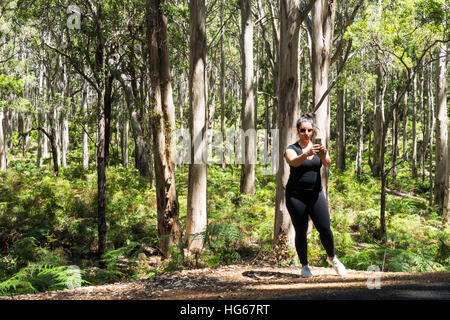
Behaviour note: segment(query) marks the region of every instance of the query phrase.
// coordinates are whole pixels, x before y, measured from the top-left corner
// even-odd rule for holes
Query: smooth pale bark
[[[274,233],[274,244],[281,253],[287,248],[294,248],[295,244],[294,242],[295,234],[290,217],[285,204],[285,187],[289,177],[290,168],[284,157],[284,152],[287,146],[294,143],[298,138],[296,131],[296,122],[300,115],[298,91],[298,51],[299,29],[302,22],[299,16],[300,10],[300,1],[289,0],[285,1],[280,1],[280,49],[279,53],[280,61],[279,65],[278,92],[277,123],[276,127],[279,128],[279,149],[278,160],[279,158],[278,171],[276,177],[276,199]]]
[[[443,204],[443,224],[449,223],[450,211],[450,158],[448,155],[446,161],[445,188],[445,192]],[[447,139],[447,150],[450,150],[450,139]]]
[[[44,82],[45,64],[41,63],[39,69],[39,78],[38,93],[36,101],[36,105],[41,106],[40,99],[44,98],[45,100],[44,89]],[[38,138],[37,161],[37,166],[39,169],[42,165],[43,157],[43,142],[45,138],[45,137],[41,130],[39,130],[38,133]],[[44,119],[43,115],[43,111],[39,110],[37,116],[38,127],[42,127],[43,125]]]
[[[335,14],[336,10],[336,1],[330,0],[316,0],[311,11],[311,19],[312,23],[311,34],[311,73],[313,85],[313,98],[314,106],[317,106],[328,87],[328,83],[332,50]],[[315,124],[317,128],[316,137],[321,139],[324,146],[329,150],[330,142],[330,104],[329,95],[327,95],[315,113]],[[322,166],[321,171],[322,184],[324,193],[328,199],[328,190],[329,168]]]
[[[408,161],[408,134],[408,94],[405,94],[404,99],[402,121],[403,119],[403,126],[402,124],[403,131],[402,135],[403,137],[403,141],[402,139],[403,145],[403,151],[402,156],[403,160]]]
[[[356,168],[357,176],[360,177],[362,173],[362,157],[364,144],[364,99],[360,97],[360,102],[359,121],[358,142],[357,154],[356,163]]]
[[[417,108],[417,74],[414,74],[413,87],[413,92],[412,113],[412,152],[411,159],[412,177],[415,178],[417,177],[417,131],[416,126],[417,120],[417,116],[416,112]]]
[[[121,118],[121,136],[120,140],[121,148],[122,159],[122,163],[125,168],[128,168],[129,164],[129,153],[128,149],[129,139],[129,121],[127,116],[126,115],[126,110],[124,110],[124,114]]]
[[[206,151],[206,139],[205,135],[206,127],[206,109],[207,105],[206,86],[206,11],[204,0],[189,0],[190,26],[190,61],[189,84],[190,116],[191,158],[191,163],[189,167],[188,197],[187,202],[186,233],[188,236],[188,249],[192,252],[199,252],[203,247],[204,240],[201,234],[206,231],[207,223],[207,176]]]
[[[429,179],[429,206],[431,207],[434,203],[434,195],[433,190],[434,186],[433,175],[433,151],[434,141],[432,132],[434,131],[435,122],[434,115],[434,107],[431,103],[430,106],[430,125],[429,129],[431,134],[430,133],[429,146],[429,161],[428,165],[429,165],[428,169],[429,173],[428,177]]]
[[[435,117],[435,108],[433,96],[432,91],[432,73],[431,71],[427,83],[427,89],[429,109],[428,115],[429,123],[429,130],[428,134],[429,140],[429,170],[428,168],[429,174],[429,205],[432,206],[434,202],[434,195],[433,188],[434,184],[433,175],[433,167],[434,139]]]
[[[118,70],[113,70],[115,76],[119,81],[123,90],[131,123],[131,128],[132,134],[135,144],[135,165],[139,172],[142,177],[149,177],[151,172],[149,164],[149,157],[146,142],[143,137],[143,131],[141,123],[139,120],[139,116],[136,110],[136,98],[133,91],[132,86],[126,75],[124,71]]]
[[[1,107],[0,110],[0,170],[6,170],[7,166],[8,158],[8,148],[7,144],[6,133],[4,129],[4,122],[5,116],[4,107]]]
[[[255,130],[255,122],[254,85],[253,47],[253,24],[251,6],[251,0],[241,0],[241,45],[242,77],[242,106],[241,119],[244,132]],[[244,145],[244,162],[241,169],[240,192],[246,194],[255,194],[255,179],[256,157],[256,134],[245,137]]]
[[[13,150],[14,146],[12,137],[13,129],[15,125],[15,112],[12,110],[4,109],[4,120],[3,118],[4,124],[4,131],[6,142],[6,150]]]
[[[63,111],[61,119],[60,117],[61,137],[61,164],[62,168],[67,168],[67,156],[69,145],[69,125],[66,112],[64,112]]]
[[[167,46],[167,19],[162,11],[165,1],[155,0],[147,0],[148,38],[150,48],[149,67],[151,83],[150,103],[153,107],[152,120],[153,144],[155,171],[159,247],[164,256],[169,256],[171,246],[178,246],[182,235],[181,227],[178,220],[179,210],[178,198],[175,181],[175,164],[173,158],[174,142],[173,131],[175,127],[175,107],[173,101],[172,90],[169,71],[169,54]]]
[[[62,106],[59,118],[59,125],[61,129],[60,131],[61,137],[60,135],[61,149],[61,164],[62,168],[67,168],[67,155],[69,144],[69,129],[67,112],[66,107],[66,99],[69,95],[69,85],[67,77],[66,65],[64,63],[62,70],[62,82],[60,86],[62,101]]]
[[[397,174],[397,168],[398,146],[399,137],[398,120],[398,111],[396,108],[394,111],[393,109],[392,136],[392,170],[391,168],[393,180],[394,179],[395,181]],[[397,92],[398,91],[394,90],[394,100],[396,100]]]
[[[446,181],[446,170],[448,159],[448,130],[447,107],[447,83],[446,79],[447,73],[447,50],[446,46],[442,46],[442,48],[438,51],[439,57],[436,70],[436,129],[435,133],[436,137],[436,166],[434,186],[435,203],[439,206],[440,211],[443,212],[445,195]]]
[[[60,122],[58,121],[60,113],[60,106],[56,106],[58,107],[55,107],[52,113],[52,119],[50,123],[51,125],[51,131],[54,137],[56,149],[56,162],[59,169],[61,166],[61,129]]]
[[[420,102],[419,109],[419,113],[421,116],[422,124],[422,140],[420,144],[419,155],[419,167],[421,176],[423,182],[425,178],[425,161],[426,147],[429,139],[428,134],[428,127],[429,121],[427,120],[428,114],[425,109],[425,105],[424,98],[427,94],[425,83],[425,79],[426,73],[422,67],[421,73],[419,89],[419,98]]]
[[[87,123],[83,123],[82,125],[83,131],[83,152],[82,157],[83,169],[87,170],[89,167],[89,153],[88,132],[88,127]],[[83,83],[82,96],[82,112],[84,116],[85,121],[87,121],[88,117],[89,92],[89,87],[86,81]]]
[[[43,137],[42,146],[42,155],[43,159],[49,158],[48,157],[48,140],[47,136],[45,136]],[[48,129],[48,113],[44,111],[43,112],[43,127]]]

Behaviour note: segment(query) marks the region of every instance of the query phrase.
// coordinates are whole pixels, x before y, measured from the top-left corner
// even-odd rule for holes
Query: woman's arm
[[[312,148],[311,147],[307,148],[306,148],[302,154],[298,155],[297,154],[293,149],[286,149],[285,154],[285,158],[288,164],[293,167],[297,167],[301,165],[307,157],[313,154],[312,152]]]
[[[320,159],[322,163],[325,167],[329,167],[331,164],[331,159],[329,155],[328,150],[324,147],[326,146],[322,146],[321,145],[320,150],[317,154]]]

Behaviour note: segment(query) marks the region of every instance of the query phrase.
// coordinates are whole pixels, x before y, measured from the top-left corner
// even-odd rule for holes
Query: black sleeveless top
[[[290,166],[290,175],[288,181],[286,185],[286,191],[295,194],[299,194],[303,191],[311,191],[320,192],[322,189],[320,171],[322,164],[320,158],[315,154],[311,160],[305,159],[301,165],[297,167]],[[297,141],[296,143],[288,146],[287,149],[293,149],[299,155],[303,153],[302,149]]]

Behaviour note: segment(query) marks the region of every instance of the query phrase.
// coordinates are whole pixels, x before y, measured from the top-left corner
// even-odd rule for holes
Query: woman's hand
[[[316,146],[311,144],[309,145],[304,149],[303,148],[303,153],[308,157],[313,155],[316,154],[316,150],[313,148]]]
[[[316,152],[314,153],[318,155],[317,156],[321,159],[324,159],[326,156],[328,151],[327,150],[325,146],[321,145],[314,145],[316,146],[315,150]]]
[[[320,156],[318,157],[320,158],[322,148],[325,148],[321,145],[319,144],[315,144],[311,146],[312,148],[312,154]]]
[[[329,167],[331,164],[331,159],[325,146],[321,145],[315,145],[319,147],[318,148],[316,148],[317,152],[316,154],[320,159],[324,166]]]

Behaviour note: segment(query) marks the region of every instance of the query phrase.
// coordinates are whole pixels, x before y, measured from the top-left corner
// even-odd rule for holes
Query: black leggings
[[[308,265],[307,248],[308,215],[310,216],[315,226],[319,233],[321,241],[329,257],[333,257],[335,255],[333,234],[330,225],[330,219],[328,207],[326,199],[322,191],[318,192],[306,191],[299,196],[295,196],[288,192],[286,192],[286,206],[290,215],[296,234],[295,241],[296,248],[301,264]]]

